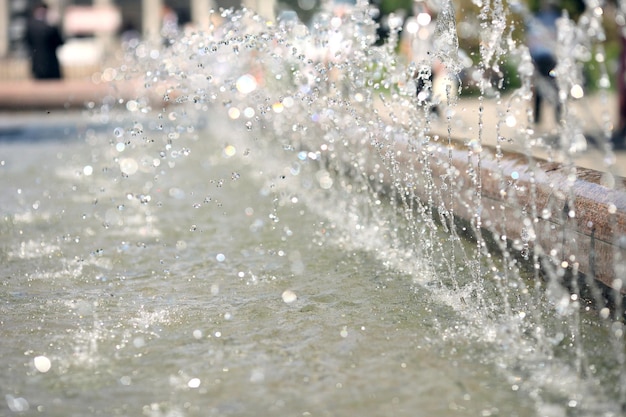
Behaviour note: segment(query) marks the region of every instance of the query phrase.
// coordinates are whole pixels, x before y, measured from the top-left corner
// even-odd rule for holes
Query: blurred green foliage
[[[455,11],[459,46],[472,60],[476,65],[480,64],[481,56],[481,34],[490,23],[481,16],[482,11],[476,4],[477,0],[452,0]],[[604,27],[607,36],[604,45],[604,62],[599,62],[592,58],[589,62],[583,63],[587,90],[593,90],[597,88],[598,80],[606,68],[611,79],[611,85],[615,85],[616,63],[620,50],[618,38],[618,29],[615,19],[614,1],[605,2]],[[506,42],[509,38],[516,43],[524,43],[524,24],[523,17],[519,14],[512,12],[514,3],[523,5],[531,12],[537,11],[545,0],[503,0],[504,9],[510,11],[507,15],[508,22],[507,31],[502,38],[502,42]],[[512,56],[501,56],[497,62],[497,69],[493,75],[497,78],[502,77],[505,81],[499,84],[501,89],[505,90],[519,86],[516,57]],[[301,20],[306,23],[322,6],[322,0],[280,0],[279,8],[293,10],[297,12]],[[399,11],[406,15],[410,15],[412,11],[413,0],[369,0],[372,4],[379,8],[383,15]],[[560,0],[559,5],[573,20],[577,21],[585,10],[585,0]],[[435,4],[439,4],[442,0],[430,0]],[[470,85],[466,92],[473,91]],[[598,51],[592,51],[593,57]],[[300,7],[305,4],[306,10]],[[338,0],[344,2],[350,0]],[[482,2],[487,4],[491,2]]]

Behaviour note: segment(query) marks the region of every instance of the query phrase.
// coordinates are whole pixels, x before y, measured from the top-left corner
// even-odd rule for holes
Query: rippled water
[[[435,190],[428,165],[432,151],[446,141],[429,134],[429,119],[407,99],[414,93],[371,82],[370,53],[391,69],[396,65],[387,53],[354,43],[354,59],[326,67],[298,54],[300,38],[283,27],[270,28],[255,16],[227,12],[230,23],[218,38],[191,35],[160,51],[139,44],[127,73],[145,81],[145,94],[132,100],[121,99],[67,120],[68,125],[93,119],[93,126],[62,131],[57,140],[0,142],[2,284],[0,294],[2,414],[61,416],[363,415],[522,416],[619,416],[624,410],[624,351],[622,322],[599,314],[561,286],[558,274],[528,278],[516,258],[466,240],[471,224],[450,231],[444,199],[455,193],[480,192],[476,185],[452,178]],[[405,103],[409,119],[379,116],[377,100]],[[418,203],[413,191],[423,185],[439,207]],[[407,170],[400,169],[395,144],[409,143]],[[468,142],[468,156],[481,147],[480,134]],[[357,18],[355,41],[370,39]],[[412,171],[411,162],[426,161],[423,171]],[[155,94],[170,102],[151,106]],[[480,213],[480,202],[469,208]]]
[[[525,415],[531,404],[514,394],[506,382],[490,369],[488,349],[472,347],[454,337],[458,317],[451,309],[433,302],[427,292],[413,290],[410,277],[385,267],[373,254],[343,245],[336,225],[292,196],[277,208],[272,184],[263,184],[255,163],[224,157],[217,138],[202,137],[210,144],[201,144],[193,162],[165,174],[158,207],[133,211],[117,181],[102,181],[98,172],[86,177],[84,165],[99,148],[80,143],[43,143],[3,145],[3,182],[11,185],[3,197],[3,267],[2,309],[3,341],[1,351],[3,392],[11,409],[28,406],[29,413],[49,415],[236,415],[391,413],[412,415],[417,406],[426,413],[456,411],[465,416],[496,409],[509,415]],[[50,369],[38,370],[37,358],[43,356],[50,361]],[[281,218],[276,227],[267,214],[279,213]]]
[[[567,341],[553,351],[542,352],[539,345],[516,346],[505,334],[516,330],[485,316],[477,318],[458,294],[438,287],[446,279],[416,262],[401,261],[404,243],[389,244],[387,228],[404,224],[391,207],[376,210],[342,191],[327,190],[316,185],[321,162],[304,159],[298,166],[264,152],[265,146],[246,148],[213,133],[228,127],[208,119],[209,130],[183,135],[177,144],[188,150],[171,164],[124,176],[109,164],[120,161],[107,133],[69,142],[2,143],[2,247],[3,281],[1,289],[2,331],[0,384],[5,400],[0,409],[26,415],[69,416],[98,415],[200,416],[213,415],[504,415],[509,416],[614,415],[611,387],[593,381],[611,380],[611,345],[595,347],[608,368],[596,368],[597,375],[580,379],[569,363]],[[581,337],[591,345],[605,332],[589,315]],[[568,326],[554,319],[545,326]],[[140,193],[150,188],[150,200]]]

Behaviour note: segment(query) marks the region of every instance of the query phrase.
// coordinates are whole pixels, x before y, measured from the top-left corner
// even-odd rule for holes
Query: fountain
[[[527,109],[531,94],[528,51],[511,40],[505,18],[510,12],[502,1],[485,2],[479,15],[484,30],[478,81],[479,124],[470,130],[457,125],[465,97],[454,94],[452,78],[437,119],[416,96],[412,73],[394,51],[401,20],[391,25],[390,41],[377,47],[371,5],[361,1],[347,14],[323,10],[310,27],[290,18],[271,23],[248,9],[214,11],[214,25],[206,32],[187,31],[166,47],[137,43],[116,75],[119,94],[89,107],[85,115],[107,129],[84,128],[81,141],[3,144],[2,175],[11,192],[2,198],[4,243],[0,254],[6,269],[1,298],[3,411],[24,415],[99,415],[191,416],[232,415],[415,415],[550,416],[622,416],[626,402],[623,289],[625,196],[621,177],[577,167],[573,161],[583,145],[572,97],[563,93],[564,122],[558,133],[559,147],[544,146],[533,133]],[[439,57],[454,75],[461,70],[453,4],[447,0],[441,7],[436,32],[443,45]],[[503,54],[519,55],[521,87],[505,98],[486,74],[496,72]],[[562,69],[561,91],[571,91],[577,80],[572,66]],[[500,116],[491,130],[484,110],[489,100],[497,103]],[[601,15],[589,1],[590,12],[578,24],[596,27]],[[122,90],[140,78],[146,90],[137,96]],[[507,143],[521,141],[524,153],[509,153]],[[536,158],[533,147],[544,147],[546,159]],[[574,27],[563,24],[563,40]]]

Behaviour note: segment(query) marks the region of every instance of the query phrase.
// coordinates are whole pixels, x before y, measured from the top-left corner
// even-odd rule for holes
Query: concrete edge
[[[393,175],[413,176],[413,192],[423,201],[430,201],[444,212],[474,224],[481,221],[481,227],[519,253],[523,250],[533,251],[540,257],[566,269],[577,271],[611,288],[616,284],[622,294],[626,294],[625,286],[615,282],[626,270],[626,179],[589,169],[569,167],[511,152],[504,152],[498,158],[494,149],[484,146],[472,152],[459,141],[430,146],[425,159],[423,152],[406,143],[397,143],[393,151],[395,161],[400,170]],[[431,172],[423,178],[414,178],[416,173]],[[527,207],[529,211],[522,216],[519,207]],[[479,203],[483,210],[478,215],[475,208]],[[456,190],[452,192],[431,192],[434,190]],[[388,149],[384,157],[389,158]]]

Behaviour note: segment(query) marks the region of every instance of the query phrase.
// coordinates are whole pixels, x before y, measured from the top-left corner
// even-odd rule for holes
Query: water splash
[[[484,116],[480,112],[477,136],[465,141],[466,171],[455,165],[453,136],[463,137],[466,132],[454,130],[453,116],[445,118],[447,136],[434,134],[436,121],[422,111],[414,93],[411,64],[402,62],[393,52],[400,24],[393,24],[390,43],[375,48],[371,5],[361,1],[349,13],[338,15],[325,8],[309,27],[295,21],[271,23],[248,10],[215,13],[224,22],[209,32],[185,32],[166,49],[153,54],[148,44],[133,49],[132,68],[144,68],[146,93],[125,105],[140,126],[144,138],[130,137],[122,150],[138,156],[120,159],[120,171],[133,176],[141,167],[154,175],[176,166],[195,146],[179,143],[182,132],[199,132],[204,125],[217,126],[216,116],[228,120],[225,155],[271,160],[262,170],[267,183],[263,191],[274,199],[271,222],[281,224],[280,212],[292,201],[304,201],[333,223],[335,238],[321,235],[319,242],[376,253],[385,266],[411,274],[416,288],[426,287],[441,301],[461,313],[466,320],[463,335],[496,348],[497,355],[507,352],[497,367],[536,400],[538,412],[556,415],[569,408],[594,412],[606,405],[606,416],[616,411],[600,391],[587,403],[582,392],[604,385],[589,370],[590,354],[582,339],[585,316],[580,289],[570,276],[572,259],[562,260],[558,254],[568,248],[555,241],[553,247],[545,247],[536,240],[541,228],[554,227],[536,220],[558,215],[558,201],[566,201],[565,208],[575,206],[572,188],[577,176],[571,156],[585,149],[586,141],[576,117],[567,109],[571,100],[581,99],[580,62],[587,60],[591,46],[579,41],[603,42],[598,4],[577,25],[565,16],[559,26],[560,56],[556,70],[565,121],[560,132],[559,160],[571,165],[571,174],[553,203],[541,207],[535,185],[542,175],[527,146],[529,189],[519,183],[520,171],[505,174],[509,167],[501,146],[508,140],[497,131],[496,161],[497,191],[511,207],[490,207],[495,203],[484,197]],[[509,54],[518,55],[521,87],[509,97],[497,126],[519,127],[520,139],[530,144],[530,112],[518,122],[508,109],[530,101],[532,65],[526,48],[513,41],[506,4],[497,1],[481,5],[480,101],[492,94],[500,101],[502,58]],[[463,70],[459,54],[455,13],[451,0],[442,4],[435,32],[438,57],[453,76]],[[608,337],[620,352],[621,324],[618,319]],[[563,409],[540,394],[542,390],[568,398]],[[554,306],[553,314],[566,319],[561,323],[547,321],[542,303]],[[623,379],[624,357],[619,351],[615,358],[616,375]],[[513,220],[523,225],[515,236],[507,234],[505,225]],[[572,354],[573,368],[567,368],[560,351]],[[533,282],[525,280],[525,261],[530,261]],[[148,183],[132,195],[151,195]],[[154,164],[153,147],[161,147],[159,164]],[[462,235],[473,236],[477,245],[466,245]],[[170,195],[183,195],[183,188],[170,188]],[[564,372],[558,380],[551,377],[558,367]],[[566,210],[561,223],[577,214]],[[584,27],[596,36],[579,36]],[[456,103],[450,99],[445,103],[454,111]],[[576,236],[565,230],[564,240]],[[379,202],[390,197],[391,207]],[[495,85],[489,76],[496,74]]]
[[[491,415],[507,409],[511,395],[519,406],[510,412],[522,415],[620,415],[625,400],[622,305],[606,305],[601,293],[586,297],[576,278],[577,259],[567,253],[578,234],[570,224],[580,215],[572,190],[578,178],[572,155],[580,150],[575,140],[581,128],[567,117],[558,154],[570,170],[553,185],[549,175],[531,155],[531,114],[514,108],[527,106],[531,98],[531,61],[525,47],[514,42],[507,21],[508,9],[502,1],[479,2],[483,38],[478,75],[480,110],[476,130],[462,129],[455,122],[465,99],[449,87],[438,120],[416,93],[414,66],[394,53],[402,21],[394,23],[390,42],[376,47],[371,5],[360,1],[349,14],[324,9],[309,27],[295,20],[270,22],[249,10],[214,11],[211,21],[222,21],[206,32],[190,30],[171,38],[167,49],[144,42],[129,50],[123,76],[132,81],[140,77],[145,90],[135,98],[110,102],[101,111],[114,126],[102,141],[93,140],[92,160],[75,160],[57,176],[79,190],[67,215],[83,219],[80,244],[92,247],[88,257],[76,244],[30,236],[6,256],[13,262],[44,259],[39,276],[49,278],[55,292],[71,290],[72,302],[48,304],[57,315],[68,309],[78,324],[69,340],[60,336],[56,354],[46,353],[42,343],[28,353],[30,358],[50,357],[53,368],[37,378],[58,376],[63,389],[75,394],[82,382],[71,379],[79,369],[98,370],[97,385],[113,374],[121,390],[139,390],[136,381],[166,377],[164,398],[144,402],[145,415],[198,414],[196,394],[217,398],[208,414],[242,414],[247,403],[222,387],[229,379],[253,383],[264,408],[278,414],[289,398],[276,397],[282,390],[280,367],[296,368],[297,383],[315,387],[306,405],[338,399],[332,393],[354,384],[344,364],[380,372],[376,362],[386,364],[385,351],[397,356],[398,373],[417,365],[404,358],[407,350],[428,350],[426,362],[479,362],[481,374],[442,383],[441,395],[456,396],[444,405],[460,413]],[[457,83],[461,71],[454,5],[449,0],[442,4],[435,32],[439,58]],[[501,59],[509,53],[518,56],[521,88],[502,98]],[[488,157],[486,102],[492,99],[499,104],[494,157]],[[566,108],[578,79],[564,55],[558,70]],[[399,351],[367,346],[369,331],[385,335],[402,334]],[[490,373],[505,385],[499,402],[487,397],[471,404],[472,396],[492,397],[490,388],[478,386]],[[363,403],[364,410],[393,408],[393,399],[415,397],[399,388],[387,397],[382,387],[367,398],[389,397],[391,405]],[[16,390],[5,397],[9,409],[22,412],[33,403]],[[520,137],[527,154],[512,159],[503,146]],[[426,310],[419,335],[405,323],[415,319],[412,308]],[[576,26],[564,20],[561,42],[572,47]],[[72,267],[53,276],[53,256],[71,260]],[[376,259],[376,265],[364,270],[341,257]],[[337,295],[332,287],[356,275],[358,284]],[[420,374],[397,374],[413,392]],[[392,287],[395,291],[382,307],[370,302]],[[12,219],[17,228],[37,220],[22,213]],[[329,262],[333,271],[317,277],[318,264]],[[321,336],[334,355],[313,347]],[[330,248],[331,257],[315,259],[318,248]],[[300,234],[309,246],[292,247],[293,238]],[[505,127],[516,127],[519,136],[505,137]],[[597,27],[598,12],[587,19],[588,27]],[[611,343],[610,355],[596,340]],[[551,183],[552,191],[546,195],[540,184]],[[612,293],[619,293],[621,281],[615,279]],[[224,244],[239,239],[237,251]],[[555,239],[540,242],[547,230]],[[318,323],[321,317],[331,317],[332,323]]]

